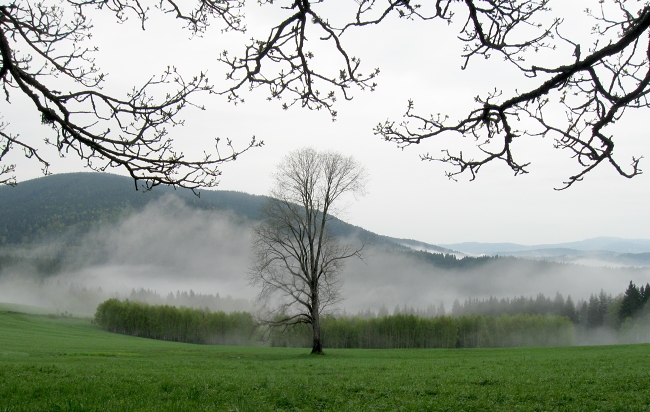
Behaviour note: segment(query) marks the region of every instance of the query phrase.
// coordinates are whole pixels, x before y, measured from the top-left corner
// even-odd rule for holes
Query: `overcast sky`
[[[380,234],[438,244],[471,241],[533,244],[566,242],[600,236],[650,238],[650,172],[629,180],[618,175],[612,167],[605,163],[567,191],[553,190],[578,169],[568,154],[554,149],[552,139],[521,139],[514,147],[521,162],[531,161],[530,174],[516,177],[505,164],[495,163],[484,167],[476,180],[470,183],[465,175],[455,183],[444,176],[447,165],[419,161],[419,155],[428,152],[435,154],[445,147],[460,148],[457,136],[401,150],[373,135],[373,126],[387,119],[400,120],[409,98],[413,98],[420,114],[441,113],[456,116],[474,107],[474,96],[496,88],[511,91],[526,84],[519,73],[495,59],[472,62],[466,71],[460,70],[462,45],[455,38],[461,18],[451,27],[442,22],[416,23],[393,20],[377,28],[366,28],[345,36],[350,54],[361,57],[366,73],[377,66],[381,69],[376,92],[354,91],[352,102],[338,102],[338,121],[332,122],[326,112],[313,112],[297,107],[284,112],[277,102],[267,102],[265,90],[245,94],[246,103],[235,107],[216,95],[199,100],[207,106],[207,111],[189,110],[185,113],[186,127],[172,129],[177,147],[191,153],[209,145],[214,137],[228,137],[241,147],[254,135],[266,144],[242,156],[234,163],[224,165],[220,189],[267,195],[271,184],[270,176],[281,157],[289,151],[306,146],[353,155],[369,171],[368,195],[359,199],[348,199],[349,205],[341,219]],[[143,32],[135,21],[116,26],[113,18],[95,17],[96,31],[92,41],[100,47],[96,62],[109,76],[104,89],[122,93],[172,64],[188,77],[206,69],[217,89],[225,88],[225,68],[215,61],[220,50],[241,51],[245,40],[258,33],[264,33],[277,6],[250,6],[247,23],[251,31],[244,35],[222,34],[216,25],[201,39],[191,39],[170,16],[157,15]],[[646,157],[640,168],[650,171],[650,135],[646,110],[627,117],[616,129],[616,154],[624,166],[633,155]],[[0,108],[12,131],[40,142],[51,131],[40,124],[40,117],[15,94],[10,107],[4,101]],[[61,161],[50,147],[41,151],[53,164],[50,172],[57,173],[87,170],[71,154]],[[570,20],[590,1],[575,1],[562,33],[582,37],[590,22]],[[40,165],[13,157],[19,165],[17,176],[22,181],[40,176]],[[571,61],[571,50],[561,49],[555,54],[540,54],[539,58]],[[337,0],[342,13],[352,0]],[[319,49],[314,35],[314,50]]]

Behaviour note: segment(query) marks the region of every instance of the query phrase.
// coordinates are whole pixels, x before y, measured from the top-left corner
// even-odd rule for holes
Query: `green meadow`
[[[309,356],[309,349],[193,345],[144,339],[105,332],[88,319],[64,317],[9,305],[0,305],[0,411],[295,411],[330,410],[481,411],[486,410],[525,411],[633,411],[650,410],[650,345],[548,348],[377,350],[326,350],[326,356]]]

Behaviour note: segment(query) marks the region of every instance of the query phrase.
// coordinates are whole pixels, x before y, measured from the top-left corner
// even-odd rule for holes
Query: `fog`
[[[53,241],[13,252],[34,257],[62,255],[66,270],[43,279],[30,274],[30,269],[21,266],[5,269],[0,278],[0,301],[34,305],[92,314],[98,300],[113,296],[127,297],[133,289],[147,288],[163,297],[171,293],[190,291],[240,299],[254,299],[257,290],[248,284],[246,275],[250,262],[250,229],[253,223],[227,213],[197,210],[186,206],[182,200],[170,195],[113,224],[97,227],[74,242],[74,246]],[[498,259],[472,269],[441,269],[407,254],[367,246],[363,260],[349,259],[342,275],[344,302],[339,306],[349,314],[370,309],[376,312],[383,306],[391,311],[398,305],[421,309],[442,303],[449,311],[455,299],[527,296],[535,296],[540,293],[552,297],[559,291],[565,298],[568,294],[576,302],[602,290],[615,296],[623,292],[631,280],[639,285],[650,282],[650,269],[584,267],[570,264],[546,264],[524,260]]]
[[[19,250],[14,253],[35,258],[62,254],[67,271],[44,279],[35,278],[25,266],[10,268],[4,271],[0,280],[0,301],[44,306],[53,305],[62,308],[67,307],[58,295],[70,289],[96,291],[100,288],[104,296],[126,296],[134,289],[146,288],[163,296],[182,291],[250,299],[255,291],[247,285],[246,274],[250,252],[250,223],[232,215],[198,210],[187,207],[182,200],[170,195],[148,205],[143,211],[135,213],[112,225],[105,225],[94,229],[70,246],[52,240],[27,250]],[[94,308],[85,308],[85,312],[94,313]],[[68,292],[67,298],[74,299]]]
[[[568,294],[576,302],[602,290],[614,296],[624,292],[631,280],[638,285],[650,282],[650,269],[591,267],[568,264],[559,264],[518,259],[497,259],[473,269],[440,269],[400,254],[370,249],[364,262],[348,261],[343,291],[347,297],[344,305],[348,311],[353,312],[364,309],[378,310],[383,303],[391,311],[397,304],[422,309],[432,304],[438,306],[441,302],[449,311],[455,298],[462,302],[469,297],[484,299],[493,296],[499,298],[510,298],[518,296],[535,296],[540,293],[552,298],[558,291],[566,298]]]
[[[132,215],[114,227],[103,228],[89,235],[89,241],[76,253],[90,265],[70,276],[113,290],[137,287],[144,287],[155,290],[162,294],[179,290],[193,289],[195,292],[250,297],[253,291],[248,287],[245,276],[248,264],[250,244],[250,224],[228,214],[202,211],[186,207],[181,200],[171,195],[151,204],[142,212]]]

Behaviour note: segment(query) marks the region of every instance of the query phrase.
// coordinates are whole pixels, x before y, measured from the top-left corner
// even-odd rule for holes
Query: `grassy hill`
[[[124,336],[103,331],[86,319],[17,313],[14,308],[0,304],[0,410],[14,411],[57,410],[146,411],[211,410],[267,411],[276,410],[511,410],[526,411],[549,410],[575,411],[592,410],[645,410],[650,403],[650,379],[647,372],[648,345],[588,347],[439,350],[329,350],[325,356],[310,356],[305,349],[192,345]]]

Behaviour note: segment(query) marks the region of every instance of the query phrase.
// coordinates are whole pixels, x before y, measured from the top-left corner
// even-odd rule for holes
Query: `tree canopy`
[[[421,156],[423,160],[435,160],[449,164],[448,178],[467,173],[472,180],[485,164],[502,161],[517,174],[528,173],[529,162],[521,158],[513,143],[529,137],[552,137],[556,148],[568,152],[575,160],[578,171],[567,177],[562,188],[569,187],[602,163],[609,163],[620,175],[630,178],[641,173],[639,155],[627,160],[615,157],[615,143],[619,138],[612,125],[629,121],[631,111],[648,109],[650,43],[647,34],[650,23],[650,4],[646,1],[604,0],[584,12],[593,21],[591,33],[575,33],[564,21],[570,17],[552,9],[553,0],[438,0],[419,5],[407,0],[359,0],[342,9],[328,1],[297,0],[259,3],[277,19],[262,37],[253,37],[235,53],[222,52],[217,58],[224,65],[229,85],[216,89],[202,72],[187,80],[172,68],[136,87],[126,97],[112,97],[101,90],[104,75],[94,63],[91,37],[93,28],[85,12],[93,7],[115,15],[121,22],[134,17],[145,28],[147,21],[163,13],[181,20],[192,35],[201,35],[215,22],[223,31],[246,31],[244,1],[195,0],[181,4],[174,1],[86,0],[34,3],[16,0],[0,7],[0,77],[7,100],[14,92],[27,95],[44,123],[53,126],[55,138],[45,139],[62,153],[74,152],[96,170],[116,166],[125,167],[133,178],[145,180],[149,185],[165,183],[193,188],[216,185],[220,165],[259,143],[254,140],[240,148],[222,154],[215,147],[199,159],[188,159],[174,148],[166,126],[180,124],[179,111],[193,104],[192,97],[200,93],[219,93],[235,103],[243,102],[246,89],[267,88],[269,100],[279,99],[284,108],[295,106],[327,111],[335,119],[337,99],[351,99],[355,90],[375,90],[379,68],[368,68],[348,49],[347,37],[394,18],[431,23],[432,38],[437,34],[433,22],[463,22],[458,37],[465,45],[460,52],[464,69],[478,58],[500,58],[520,71],[528,80],[514,92],[503,91],[506,85],[495,83],[492,92],[478,97],[459,119],[449,118],[437,108],[428,109],[433,115],[422,114],[410,100],[402,121],[388,119],[377,124],[374,134],[401,147],[427,142],[434,147],[439,136],[450,135],[474,139],[475,150],[469,155],[450,142]],[[35,157],[47,171],[48,161],[40,156],[34,142],[11,131],[10,121],[0,124],[0,161],[13,148],[23,148],[27,157]],[[14,165],[0,163],[0,178],[5,183],[13,183]],[[53,77],[72,79],[73,88],[65,92],[54,90]]]
[[[136,1],[73,0],[36,2],[16,0],[0,7],[0,82],[7,102],[17,93],[26,96],[40,114],[41,122],[52,127],[53,133],[44,139],[45,143],[56,147],[61,155],[72,153],[85,161],[89,168],[100,171],[113,167],[124,167],[131,177],[144,182],[146,189],[161,184],[191,188],[216,186],[222,163],[235,160],[239,154],[259,144],[254,139],[241,149],[235,149],[231,141],[227,140],[228,152],[222,153],[218,149],[219,139],[200,158],[190,159],[175,149],[167,128],[183,124],[178,114],[186,107],[197,106],[192,99],[196,94],[213,92],[213,88],[203,72],[186,79],[173,66],[158,75],[153,75],[143,84],[135,86],[126,96],[114,96],[101,89],[106,75],[95,63],[94,53],[98,51],[92,44],[93,25],[86,13],[93,7],[114,14],[121,23],[134,16],[141,20],[142,28],[152,12],[149,5]],[[200,34],[214,17],[225,23],[225,30],[242,30],[237,10],[243,3],[211,1],[206,0],[185,11],[173,1],[153,2],[162,13],[174,13],[176,17],[185,21],[188,30],[195,34]],[[15,184],[15,164],[1,163],[11,149],[22,149],[26,157],[36,159],[42,166],[44,174],[48,173],[49,161],[39,154],[39,146],[33,136],[24,137],[11,130],[10,121],[0,120],[0,183]],[[66,87],[67,91],[59,91],[58,87]]]
[[[341,280],[339,276],[345,259],[355,256],[359,257],[363,246],[343,245],[331,232],[329,224],[342,197],[348,193],[359,194],[365,190],[365,170],[353,158],[330,152],[317,152],[312,149],[300,149],[287,155],[279,165],[270,199],[262,214],[263,221],[253,229],[253,261],[250,272],[250,283],[261,287],[258,299],[266,313],[262,315],[266,323],[273,327],[286,327],[298,324],[312,325],[313,337],[312,353],[322,354],[322,343],[320,329],[320,316],[341,301]]]

